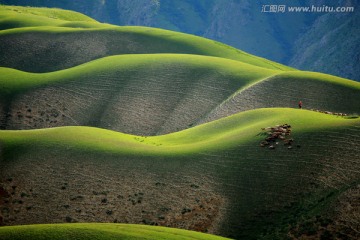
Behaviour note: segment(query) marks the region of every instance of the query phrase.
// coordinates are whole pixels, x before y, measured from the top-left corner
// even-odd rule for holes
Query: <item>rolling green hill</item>
[[[304,107],[350,114],[360,113],[360,106],[356,103],[360,102],[360,83],[323,74],[295,71],[285,72],[266,69],[231,60],[206,56],[173,54],[138,54],[107,57],[69,69],[48,73],[36,74],[0,67],[0,93],[5,97],[0,100],[2,116],[0,123],[3,129],[29,129],[71,125],[84,125],[104,128],[139,135],[149,135],[162,134],[177,131],[234,114],[241,111],[269,107],[296,107],[299,100],[304,101]],[[347,98],[341,98],[345,94]]]
[[[28,22],[29,14],[21,7],[12,7],[11,13],[16,9],[18,14],[9,14],[6,6],[0,6],[0,29],[6,29],[13,24],[20,27],[0,31],[0,65],[21,70],[33,72],[48,72],[71,67],[99,58],[111,55],[123,54],[158,53],[182,53],[204,55],[226,58],[236,60],[265,68],[281,70],[293,70],[292,68],[261,58],[246,53],[221,43],[192,35],[152,28],[142,27],[123,27],[93,22],[80,18],[75,14],[65,13],[66,19],[74,19],[66,22],[55,19],[47,17],[56,10],[48,10],[51,12],[34,17],[32,14]],[[35,8],[28,12],[46,12],[46,10]],[[40,18],[50,18],[44,21]]]
[[[159,227],[141,225],[119,224],[50,224],[46,225],[34,225],[26,226],[4,227],[0,228],[0,237],[4,240],[27,239],[66,239],[70,240],[75,239],[109,239],[128,240],[159,239],[190,240],[200,239],[208,240],[227,239],[224,238],[196,232],[192,232],[184,230],[174,229]]]
[[[48,236],[50,229],[58,237],[69,234],[76,238],[122,236],[126,239],[169,237],[171,233],[179,237],[206,238],[211,236],[168,229],[116,224],[94,225],[88,223],[125,223],[164,226],[204,232],[239,239],[332,238],[358,238],[358,201],[360,181],[359,148],[360,134],[360,83],[324,74],[299,71],[246,53],[223,44],[195,36],[152,28],[138,27],[121,27],[100,23],[80,14],[59,10],[0,6],[0,60],[0,173],[0,225],[14,226],[13,228],[0,228],[0,234],[12,234],[13,238],[38,234]],[[265,146],[263,140],[272,136],[260,129],[286,123],[291,125],[291,136],[281,133],[288,142],[277,140]],[[14,225],[48,224],[71,223],[66,225],[40,225],[18,227]],[[295,109],[299,100],[303,101],[305,109]]]
[[[124,134],[96,128],[70,127],[22,131],[0,131],[1,157],[2,200],[3,224],[10,225],[38,223],[75,222],[116,222],[141,223],[204,231],[230,237],[249,239],[270,238],[282,238],[287,234],[312,234],[302,227],[307,226],[318,234],[353,234],[350,206],[354,207],[359,181],[359,164],[357,160],[360,153],[357,147],[359,140],[360,120],[328,115],[305,110],[277,108],[249,111],[183,131],[155,137],[144,137]],[[259,143],[264,139],[260,128],[285,123],[292,124],[292,136],[296,144],[292,150],[280,143],[275,150],[259,147]]]
[[[10,6],[0,5],[0,30],[25,27],[46,26],[62,26],[67,24],[71,22],[82,22],[90,24],[92,23],[94,24],[98,22],[89,17],[82,14],[76,12],[59,9],[39,8],[35,8],[15,6]]]
[[[295,107],[300,99],[304,104],[304,108],[309,109],[343,113],[352,114],[358,114],[360,111],[360,106],[358,103],[360,100],[359,92],[360,86],[357,82],[351,81],[325,74],[310,72],[286,72],[275,75],[258,82],[254,85],[241,89],[236,92],[215,109],[197,123],[198,124],[215,120],[239,112],[258,108],[271,107]]]
[[[8,129],[42,128],[52,126],[73,125],[89,125],[141,135],[150,135],[158,133],[169,132],[187,128],[193,124],[240,88],[277,73],[277,72],[230,60],[205,56],[170,54],[149,54],[147,55],[127,55],[108,57],[73,68],[56,72],[39,74],[27,73],[5,68],[1,69],[0,81],[2,96],[6,96],[2,101],[2,127]]]

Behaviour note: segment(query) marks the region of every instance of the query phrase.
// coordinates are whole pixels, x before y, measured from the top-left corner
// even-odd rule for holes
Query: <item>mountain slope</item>
[[[126,55],[109,57],[101,59],[73,68],[56,72],[40,74],[27,73],[5,68],[1,69],[1,86],[3,99],[1,101],[3,105],[2,124],[3,128],[11,129],[38,128],[67,125],[86,125],[95,126],[142,135],[149,135],[180,130],[188,127],[231,95],[235,91],[254,82],[277,73],[276,71],[264,69],[235,61],[224,59],[193,55],[151,54],[147,55]]]
[[[59,9],[38,8],[34,8],[15,6],[0,6],[0,30],[15,28],[23,27],[44,26],[60,26],[67,23],[72,22],[96,23],[98,22],[91,18],[80,13]]]
[[[270,69],[289,70],[293,69],[258,57],[253,56],[217,42],[194,36],[157,29],[146,28],[142,27],[105,27],[92,29],[86,28],[78,29],[72,28],[38,27],[36,28],[25,28],[5,30],[0,32],[0,51],[1,55],[0,62],[2,66],[9,67],[32,72],[47,72],[67,68],[99,58],[111,55],[143,53],[182,53],[204,55],[227,58]]]
[[[76,14],[67,16],[72,21],[65,21],[48,17],[54,10],[48,10],[49,12],[40,16],[29,16],[28,12],[35,11],[46,12],[46,9],[36,9],[26,11],[22,8],[11,7],[12,10],[7,10],[8,6],[0,6],[0,29],[5,29],[0,32],[0,65],[26,71],[37,72],[46,72],[58,70],[75,66],[102,57],[121,54],[170,53],[182,53],[204,55],[227,58],[266,68],[280,70],[293,70],[293,69],[271,61],[251,55],[231,47],[215,41],[191,35],[158,29],[142,27],[121,27],[105,24],[101,24],[85,19],[79,21]],[[49,18],[48,22],[42,18]],[[16,10],[16,14],[11,14]]]
[[[360,168],[359,163],[360,121],[356,114],[350,116],[320,113],[315,111],[331,111],[351,114],[360,112],[360,83],[324,74],[298,71],[206,39],[159,29],[132,27],[119,27],[78,19],[70,14],[54,19],[44,9],[35,16],[15,7],[19,12],[8,18],[10,13],[4,14],[0,38],[0,91],[0,124],[2,129],[0,133],[0,225],[15,225],[43,223],[112,222],[167,226],[217,234],[238,239],[333,238],[359,238],[358,202]],[[276,134],[263,131],[284,123],[289,129]],[[51,225],[30,227],[40,231],[47,231]],[[86,233],[97,236],[102,233],[87,228]],[[295,109],[299,100],[303,101],[305,109]],[[64,231],[71,231],[77,225],[66,225]],[[45,27],[40,18],[50,18]],[[112,229],[120,225],[106,225]],[[37,9],[28,9],[35,14]]]
[[[348,14],[328,14],[321,17],[317,20],[309,30],[296,41],[294,55],[289,63],[290,65],[300,69],[306,69],[312,71],[318,71],[340,76],[348,76],[346,77],[360,82],[360,68],[359,64],[360,60],[360,47],[358,43],[360,40],[360,28],[357,26],[360,21],[360,12],[358,11]]]
[[[285,72],[270,77],[258,82],[250,87],[244,88],[236,92],[230,97],[222,103],[199,122],[197,124],[211,121],[234,114],[238,112],[259,108],[280,107],[295,107],[300,99],[304,104],[304,108],[309,109],[327,111],[334,113],[340,113],[355,114],[360,112],[360,106],[356,103],[360,100],[359,95],[360,85],[355,82],[332,76],[313,72]]]
[[[275,0],[272,4],[286,5],[286,7],[308,7],[315,6],[354,7],[355,11],[350,13],[302,12],[290,12],[286,9],[285,13],[270,13],[262,12],[263,6],[268,5],[269,1],[229,0],[225,1],[213,0],[154,0],[96,0],[84,2],[39,0],[0,0],[0,2],[7,4],[32,6],[55,7],[78,11],[88,15],[100,21],[125,26],[133,25],[155,27],[192,34],[216,40],[259,56],[297,68],[309,71],[317,71],[335,75],[359,81],[358,51],[353,49],[358,49],[357,26],[359,15],[357,9],[360,3],[356,0],[293,0],[288,3]]]
[[[304,107],[350,114],[360,112],[358,103],[360,99],[360,84],[352,81],[321,74],[292,71],[288,73],[261,68],[231,60],[204,56],[173,54],[143,54],[107,57],[69,69],[50,73],[36,74],[23,72],[11,69],[1,68],[0,84],[2,111],[1,125],[3,129],[28,129],[70,125],[87,125],[140,135],[162,134],[176,131],[231,115],[241,111],[266,107],[296,107],[299,100],[304,100]],[[341,101],[337,96],[347,95],[349,97]],[[319,89],[325,90],[319,95]]]
[[[291,54],[291,49],[290,44],[297,39],[300,32],[312,22],[320,13],[316,15],[312,14],[291,13],[271,14],[261,12],[263,5],[267,4],[265,0],[256,2],[245,0],[240,1],[234,0],[221,1],[207,0],[206,1],[200,0],[195,1],[189,0],[159,0],[154,1],[142,0],[117,0],[105,1],[95,0],[90,3],[76,3],[69,1],[56,2],[45,0],[30,1],[14,0],[2,0],[1,2],[16,5],[26,5],[50,7],[57,7],[81,12],[90,16],[100,21],[126,26],[144,26],[161,28],[176,31],[193,34],[225,43],[240,49],[245,49],[253,54],[285,63]],[[315,4],[314,1],[305,0],[292,0],[292,5],[297,6],[305,6]],[[260,39],[268,44],[260,46],[261,42]]]
[[[303,110],[277,108],[279,109],[261,109],[245,112],[184,131],[156,137],[142,137],[93,128],[71,127],[23,131],[1,131],[0,138],[1,147],[0,174],[2,180],[3,211],[3,224],[10,225],[36,223],[71,222],[121,222],[155,224],[209,232],[236,238],[257,239],[263,236],[281,238],[288,233],[301,234],[297,227],[311,220],[318,234],[323,234],[324,228],[334,235],[333,225],[340,234],[355,234],[351,231],[352,223],[344,206],[352,206],[358,184],[360,167],[357,159],[360,153],[358,148],[360,125],[359,119],[349,119]],[[292,125],[291,136],[296,144],[291,150],[281,144],[274,150],[258,147],[263,138],[260,128],[279,124],[287,123]],[[318,221],[328,221],[322,228],[314,219],[318,215]]]

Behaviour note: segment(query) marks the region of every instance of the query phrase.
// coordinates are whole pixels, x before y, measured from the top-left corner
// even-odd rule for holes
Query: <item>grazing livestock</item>
[[[275,149],[277,144],[278,146],[279,144],[279,140],[282,140],[284,143],[284,145],[288,146],[288,150],[292,148],[291,144],[295,141],[291,138],[287,140],[287,136],[290,136],[291,132],[291,125],[287,124],[282,124],[284,125],[276,125],[275,127],[271,127],[261,128],[261,130],[266,131],[267,131],[267,136],[269,136],[265,138],[265,141],[260,142],[260,146],[263,147],[270,145],[268,148],[271,149]]]

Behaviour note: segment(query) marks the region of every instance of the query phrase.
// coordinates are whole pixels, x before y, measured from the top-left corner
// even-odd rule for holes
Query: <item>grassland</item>
[[[0,234],[14,234],[13,238],[37,234],[48,237],[50,229],[58,237],[68,234],[75,237],[114,237],[117,233],[126,238],[183,236],[202,237],[195,233],[181,233],[176,230],[129,225],[119,225],[115,222],[165,226],[211,233],[238,239],[283,239],[287,236],[295,238],[354,238],[358,236],[357,195],[359,191],[360,118],[348,118],[306,110],[313,109],[351,114],[360,112],[360,83],[319,73],[298,71],[248,54],[213,41],[189,35],[158,29],[138,27],[119,27],[98,23],[84,16],[65,11],[0,6],[0,35],[0,128],[0,150],[0,225],[56,223],[72,223],[64,225],[46,225],[0,228]],[[291,124],[294,144],[291,149],[278,141],[274,150],[258,146],[265,136],[261,128],[285,123]],[[299,100],[303,101],[305,109],[295,109]],[[106,225],[88,225],[94,222],[114,223]]]
[[[9,11],[7,6],[1,6],[2,25],[0,21],[0,29],[5,29],[0,32],[0,62],[1,66],[34,72],[47,72],[71,67],[105,56],[121,54],[160,53],[180,53],[204,55],[231,59],[270,69],[289,70],[293,69],[271,61],[251,55],[226,45],[210,40],[196,36],[153,28],[139,27],[122,27],[105,24],[99,24],[75,13],[63,11],[51,10],[47,13],[44,9],[29,8],[28,12],[35,12],[44,13],[39,16],[30,15],[22,8],[12,7]],[[56,19],[48,17],[55,13]],[[50,19],[44,22],[40,17]],[[16,14],[12,13],[17,10]]]
[[[199,240],[204,239],[208,240],[227,239],[207,234],[177,229],[141,225],[121,224],[49,224],[47,225],[38,225],[24,226],[4,227],[0,228],[0,235],[2,240],[29,239],[70,239],[118,239],[125,240],[132,239],[130,240],[141,239],[158,239],[191,240],[197,239]]]
[[[280,108],[276,109],[261,109],[245,112],[195,127],[185,131],[177,132],[159,136],[150,136],[146,137],[126,134],[97,128],[85,127],[65,127],[36,130],[19,131],[13,130],[1,131],[1,138],[3,146],[21,145],[25,146],[35,144],[51,147],[62,146],[66,148],[74,146],[90,151],[111,152],[117,154],[143,154],[148,156],[193,154],[200,151],[217,151],[230,148],[251,140],[259,133],[259,129],[265,126],[273,126],[279,123],[289,121],[296,128],[299,133],[302,131],[314,131],[333,127],[355,125],[359,123],[360,119],[346,119],[342,117],[332,116],[311,111],[291,109]]]
[[[96,213],[96,221],[142,223],[205,231],[230,237],[251,239],[283,237],[290,232],[296,235],[309,234],[300,227],[310,225],[320,235],[327,231],[334,235],[333,226],[351,226],[351,221],[338,213],[347,211],[342,206],[355,206],[353,200],[358,184],[359,165],[357,161],[360,120],[322,114],[311,111],[279,108],[248,111],[180,132],[151,137],[136,136],[101,129],[82,127],[68,127],[22,131],[1,131],[1,173],[4,191],[8,192],[7,203],[3,205],[4,221],[7,225],[39,223],[73,222],[94,222],[92,215]],[[290,150],[280,144],[276,150],[258,147],[263,138],[260,128],[283,123],[292,124],[292,136],[299,147]],[[337,227],[337,231],[344,235],[352,230]],[[325,221],[323,228],[318,221]]]
[[[252,83],[257,80],[279,73],[280,71],[265,69],[248,64],[236,61],[221,58],[184,54],[133,54],[129,55],[122,55],[107,57],[96,60],[68,69],[54,72],[38,74],[29,72],[25,72],[14,69],[6,68],[1,68],[1,86],[0,93],[3,95],[12,95],[51,84],[81,81],[95,75],[99,78],[103,74],[114,74],[123,75],[128,71],[132,73],[141,72],[146,72],[150,75],[154,70],[158,70],[158,75],[168,74],[168,71],[178,66],[189,69],[189,71],[193,70],[195,74],[203,70],[208,71],[212,70],[216,73],[222,73],[228,75],[233,75],[243,85],[247,85]],[[168,78],[167,81],[175,81]],[[122,82],[119,77],[118,81]]]
[[[157,135],[177,131],[229,116],[238,112],[259,108],[282,107],[297,107],[297,102],[302,99],[305,108],[351,114],[360,112],[358,101],[360,101],[360,83],[323,74],[307,72],[271,70],[232,60],[214,57],[184,54],[134,54],[106,57],[68,69],[47,73],[30,73],[8,68],[0,68],[0,92],[3,97],[0,101],[3,105],[0,123],[3,129],[28,129],[75,125],[83,125],[103,128],[138,135]],[[342,98],[345,94],[349,98]]]
[[[42,24],[47,24],[43,22],[46,20],[51,21],[51,19],[62,21],[75,21],[92,22],[96,23],[97,21],[83,14],[77,12],[60,9],[52,8],[40,8],[28,7],[14,6],[0,5],[0,11],[1,17],[5,22],[14,19],[16,22],[19,17],[22,20],[18,23],[25,24],[28,22],[32,23],[32,20],[38,18],[40,19],[30,26],[38,26]],[[25,27],[23,24],[21,27]]]
[[[299,100],[303,100],[304,108],[309,109],[352,114],[358,114],[360,111],[360,107],[357,103],[359,100],[359,84],[354,81],[347,80],[333,76],[314,72],[297,71],[295,72],[285,72],[277,74],[259,81],[252,85],[242,88],[237,91],[227,99],[222,102],[219,106],[207,114],[207,116],[200,120],[198,124],[211,121],[234,114],[238,112],[259,108],[274,107],[296,107]]]

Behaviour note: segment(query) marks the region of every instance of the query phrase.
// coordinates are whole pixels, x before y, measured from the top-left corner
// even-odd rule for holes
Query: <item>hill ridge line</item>
[[[134,53],[124,54],[111,55],[102,57],[85,62],[71,67],[53,71],[45,72],[32,72],[14,68],[2,66],[0,66],[0,69],[9,69],[17,71],[28,74],[35,74],[39,75],[44,74],[48,74],[65,71],[80,67],[85,66],[89,64],[93,64],[98,61],[102,61],[113,58],[124,58],[129,57],[133,58],[140,57],[138,58],[145,57],[152,57],[150,56],[159,57],[163,56],[166,57],[175,57],[177,56],[181,58],[190,57],[194,56],[195,57],[203,58],[216,59],[232,62],[238,64],[255,68],[258,68],[259,70],[264,69],[268,71],[278,71],[277,75],[283,72],[288,72],[288,70],[277,69],[277,70],[273,69],[269,69],[261,66],[254,65],[250,63],[218,56],[204,55],[200,54],[186,53],[142,53],[138,54]],[[300,70],[293,70],[296,72],[300,72]]]

